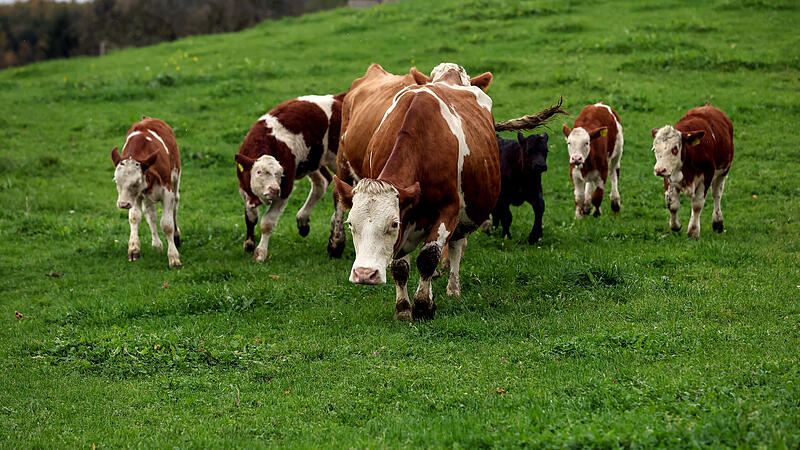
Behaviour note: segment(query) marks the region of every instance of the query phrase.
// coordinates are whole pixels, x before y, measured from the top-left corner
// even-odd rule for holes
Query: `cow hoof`
[[[599,217],[602,213],[601,209],[602,208],[598,207],[594,210],[593,215],[595,217]]]
[[[533,245],[539,241],[542,236],[542,232],[543,231],[539,230],[536,232],[531,232],[528,237],[528,243],[529,245]]]
[[[243,248],[245,253],[253,253],[255,249],[255,245],[254,241],[249,240],[245,240]]]
[[[395,311],[394,319],[400,321],[411,321],[413,317],[412,316],[411,306],[410,302],[406,299],[396,304]]]
[[[612,200],[611,205],[612,212],[616,213],[620,213],[619,212],[621,208],[620,203],[617,201],[613,201]]]
[[[679,224],[670,224],[670,229],[675,232],[677,232],[681,230],[682,226],[678,223]]]
[[[327,250],[329,257],[338,259],[341,258],[344,250],[344,242],[339,243],[335,243],[330,240],[328,245]]]
[[[155,240],[151,242],[151,246],[155,249],[159,251],[162,251],[163,249],[163,243],[159,240]]]
[[[252,258],[252,262],[263,262],[266,258],[266,251],[256,248],[254,252],[254,254]]]
[[[451,297],[455,297],[457,298],[461,296],[461,291],[460,286],[451,286],[451,283],[448,282],[448,285],[446,289],[446,294]]]
[[[695,238],[695,239],[699,238],[700,234],[700,232],[699,228],[690,228],[687,232],[687,236],[690,238]]]
[[[724,230],[723,222],[721,221],[717,222],[713,222],[712,225],[712,229],[717,232],[721,234]]]
[[[140,254],[138,251],[134,251],[134,252],[129,253],[129,262],[132,262],[137,260],[140,258]]]
[[[512,237],[509,230],[504,230],[501,235],[501,239],[504,238],[506,238],[511,239]]]
[[[182,240],[181,242],[181,235],[178,233],[177,232],[174,236],[174,243],[177,249],[181,247]]]
[[[488,219],[481,224],[480,228],[485,234],[490,235],[492,226],[491,225],[491,221]]]
[[[310,226],[308,224],[304,225],[299,225],[298,223],[298,231],[301,237],[305,237],[309,234],[310,230]]]
[[[422,299],[418,300],[416,298],[412,307],[412,315],[413,319],[419,321],[428,320],[432,320],[434,317],[436,306],[435,302],[432,300]]]
[[[182,267],[182,265],[180,261],[176,261],[178,262],[171,262],[169,266],[171,267],[169,268],[181,269]]]

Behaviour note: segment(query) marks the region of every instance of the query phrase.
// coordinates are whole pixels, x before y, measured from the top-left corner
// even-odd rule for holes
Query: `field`
[[[402,447],[532,447],[725,446],[800,447],[800,184],[795,177],[800,164],[800,5],[791,0],[713,0],[690,7],[679,1],[409,1],[360,11],[341,9],[266,23],[239,33],[197,37],[93,58],[54,61],[0,71],[0,447]],[[503,120],[542,110],[563,94],[570,117],[559,117],[551,124],[543,240],[531,247],[525,240],[534,216],[528,205],[513,210],[512,240],[475,233],[470,239],[461,268],[462,298],[446,297],[444,278],[434,282],[438,310],[434,321],[408,324],[393,321],[394,288],[355,286],[346,281],[354,255],[350,240],[342,260],[329,260],[325,252],[332,206],[329,193],[313,212],[309,237],[298,237],[294,217],[310,187],[301,179],[271,241],[268,262],[256,265],[242,251],[244,221],[232,157],[254,120],[280,101],[308,93],[340,93],[374,61],[397,74],[416,66],[425,73],[441,61],[459,62],[473,75],[492,70],[495,119]],[[110,151],[143,114],[165,119],[175,129],[183,160],[182,202],[178,217],[183,237],[182,270],[168,270],[166,255],[151,248],[142,224],[142,259],[126,262],[127,214],[117,208]],[[708,101],[728,113],[734,123],[736,154],[723,199],[726,233],[712,233],[710,197],[699,241],[686,238],[690,201],[682,196],[681,233],[670,232],[661,181],[652,174],[651,128],[675,122],[687,109]],[[575,222],[561,123],[571,123],[581,106],[598,100],[616,107],[626,132],[620,187],[623,210],[613,217],[606,197],[603,216]]]

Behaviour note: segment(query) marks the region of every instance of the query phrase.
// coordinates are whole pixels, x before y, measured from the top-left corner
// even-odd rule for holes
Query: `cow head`
[[[117,207],[124,209],[130,209],[148,187],[144,174],[156,161],[157,155],[156,151],[140,161],[131,157],[123,159],[120,155],[117,147],[114,147],[111,153],[111,158],[115,165],[114,180],[116,184],[118,193]]]
[[[263,203],[269,203],[278,198],[281,192],[281,182],[283,175],[283,168],[280,164],[273,156],[267,155],[263,155],[256,159],[237,153],[235,159],[238,165],[238,170],[250,173],[250,189],[259,199]]]
[[[688,132],[680,131],[669,125],[659,128],[652,128],[652,134],[654,138],[653,149],[656,159],[656,163],[654,167],[654,175],[667,178],[681,171],[683,162],[683,151],[688,146],[694,146],[699,144],[705,133],[701,130]]]
[[[547,133],[543,133],[540,135],[533,134],[527,137],[518,131],[518,141],[522,149],[525,171],[531,170],[534,173],[541,173],[547,170],[546,160],[548,153],[548,141],[549,137]]]
[[[565,124],[562,129],[566,139],[568,147],[569,159],[570,164],[580,167],[588,160],[591,147],[591,140],[603,136],[607,135],[607,126],[599,127],[587,130],[582,127],[577,127],[571,130]]]
[[[349,278],[351,282],[359,284],[381,284],[386,282],[386,268],[392,260],[395,252],[395,247],[401,234],[401,226],[404,214],[420,200],[420,187],[418,183],[406,188],[398,188],[387,182],[373,179],[361,179],[354,188],[335,176],[335,192],[340,201],[351,210],[346,221],[352,233],[356,257]]]
[[[494,76],[489,71],[475,77],[470,78],[465,70],[462,66],[452,63],[439,63],[432,71],[426,82],[434,82],[448,80],[456,84],[464,86],[475,86],[486,92]],[[418,84],[425,84],[420,81],[425,81],[424,76],[412,68],[412,75]]]

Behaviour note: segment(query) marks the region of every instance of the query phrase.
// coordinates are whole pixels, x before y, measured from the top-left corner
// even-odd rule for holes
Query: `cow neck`
[[[408,152],[404,156],[400,158],[400,151],[394,150],[386,163],[380,172],[377,177],[378,180],[387,182],[391,184],[396,188],[405,188],[412,185],[419,180],[416,173],[417,161],[409,161]]]

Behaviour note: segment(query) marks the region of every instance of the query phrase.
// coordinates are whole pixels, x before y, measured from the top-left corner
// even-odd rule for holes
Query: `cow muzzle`
[[[357,284],[367,284],[372,285],[381,284],[382,282],[379,270],[370,268],[359,267],[352,270],[350,281]]]
[[[124,201],[118,201],[117,204],[118,208],[123,209],[131,209],[132,206],[130,202]]]
[[[269,187],[265,193],[263,195],[267,200],[272,201],[279,197],[280,193],[280,188],[278,187]]]
[[[583,165],[584,161],[583,158],[579,157],[573,157],[571,158],[570,159],[570,164],[574,165],[579,167]]]
[[[654,168],[654,173],[656,176],[663,177],[667,177],[671,175],[672,174],[668,173],[667,169],[663,168]]]

